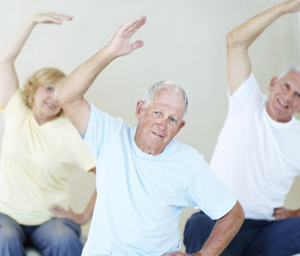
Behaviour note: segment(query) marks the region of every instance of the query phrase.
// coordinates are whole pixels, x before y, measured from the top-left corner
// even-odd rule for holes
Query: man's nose
[[[286,93],[284,98],[287,103],[289,104],[293,103],[294,98],[295,96],[293,92],[291,91]]]
[[[165,130],[167,127],[167,119],[160,119],[158,123],[158,125],[161,130]]]

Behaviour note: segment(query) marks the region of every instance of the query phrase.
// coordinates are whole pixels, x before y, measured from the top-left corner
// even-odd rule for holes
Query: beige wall
[[[33,32],[16,63],[17,71],[22,84],[24,78],[39,68],[47,66],[55,66],[68,73],[101,48],[107,44],[117,28],[124,22],[144,14],[148,15],[148,23],[133,37],[145,41],[144,47],[130,55],[117,60],[104,70],[87,94],[88,100],[103,110],[116,117],[122,117],[129,125],[137,125],[134,113],[136,103],[143,95],[147,87],[155,81],[162,79],[170,79],[183,84],[189,97],[190,105],[186,118],[187,124],[176,139],[195,147],[209,161],[227,112],[226,89],[227,85],[226,68],[226,53],[225,36],[234,27],[257,13],[283,1],[275,0],[216,0],[212,1],[202,0],[133,0],[129,1],[119,0],[104,1],[100,0],[50,0],[0,0],[0,50],[8,42],[30,15],[40,12],[54,11],[74,15],[76,19],[61,26],[47,25],[38,25]],[[269,27],[250,49],[254,72],[263,91],[267,93],[267,86],[272,76],[277,74],[287,63],[299,59],[298,34],[298,18],[295,14],[285,16]],[[93,174],[87,175],[77,171],[70,179],[71,188],[71,203],[77,211],[82,210],[94,188]],[[190,207],[183,212],[179,226],[182,231],[185,222],[192,211]],[[288,202],[291,207],[300,206],[296,197],[291,195]],[[0,133],[3,134],[3,121],[1,116],[0,123]],[[292,192],[296,195],[298,190],[296,186]],[[88,227],[83,231],[87,233]]]

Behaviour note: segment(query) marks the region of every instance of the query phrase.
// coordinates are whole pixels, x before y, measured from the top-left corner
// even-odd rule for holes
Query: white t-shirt
[[[273,214],[274,208],[282,207],[284,203],[285,197],[293,183],[294,177],[300,174],[300,122],[294,118],[285,123],[276,122],[269,116],[266,110],[267,97],[262,94],[252,73],[247,80],[240,86],[232,96],[228,93],[229,101],[229,109],[226,121],[219,136],[217,144],[210,165],[212,169],[217,175],[237,196],[245,211],[246,218],[262,220],[274,220]]]
[[[102,255],[146,255],[159,256],[165,253],[180,250],[180,238],[178,226],[180,214],[185,206],[200,206],[212,219],[217,219],[223,216],[232,209],[236,202],[236,198],[228,189],[215,175],[210,169],[204,159],[195,149],[176,141],[172,141],[161,154],[154,156],[142,152],[135,143],[134,139],[136,128],[127,126],[122,119],[117,119],[106,114],[91,105],[91,114],[86,134],[84,139],[88,145],[96,162],[97,167],[96,182],[98,196],[95,207],[88,240],[83,252],[83,256]]]

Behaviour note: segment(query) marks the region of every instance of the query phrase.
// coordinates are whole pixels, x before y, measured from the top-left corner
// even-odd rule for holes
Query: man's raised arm
[[[247,78],[250,74],[252,69],[250,60],[248,54],[248,48],[252,43],[264,30],[266,28],[277,19],[283,15],[283,14],[296,12],[300,11],[300,0],[293,0],[280,4],[279,4],[264,12],[255,16],[230,32],[227,36],[227,46],[228,62],[227,60],[228,74],[229,85],[232,95],[236,90]]]
[[[112,61],[116,58],[126,55],[143,46],[143,41],[139,40],[131,44],[130,39],[133,34],[146,22],[146,16],[141,16],[136,20],[125,23],[122,27],[120,27],[117,31],[109,44],[81,65],[67,77],[63,81],[56,91],[56,96],[58,101],[78,131],[83,135],[85,135],[90,115],[90,106],[86,99],[84,99],[84,95],[101,71]]]

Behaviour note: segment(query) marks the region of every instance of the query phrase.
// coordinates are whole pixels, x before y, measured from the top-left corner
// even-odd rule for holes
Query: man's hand
[[[277,208],[274,210],[273,217],[277,218],[275,219],[278,220],[282,220],[288,218],[294,217],[298,217],[297,214],[297,210],[293,210],[287,209],[283,207],[279,207],[281,208]]]
[[[130,54],[130,53],[139,48],[143,46],[143,41],[139,40],[131,44],[130,40],[132,35],[143,25],[145,24],[147,16],[141,16],[136,20],[134,20],[126,23],[121,27],[118,29],[111,41],[107,47],[107,51],[108,49],[115,57],[119,57]]]
[[[169,253],[162,255],[165,256],[202,256],[201,252],[200,251],[194,254],[188,254],[177,251],[178,252]]]
[[[87,223],[89,221],[85,218],[84,214],[76,214],[69,206],[69,211],[66,210],[58,206],[54,206],[50,211],[53,213],[52,217],[57,218],[67,218],[72,220],[80,225],[83,225]]]

